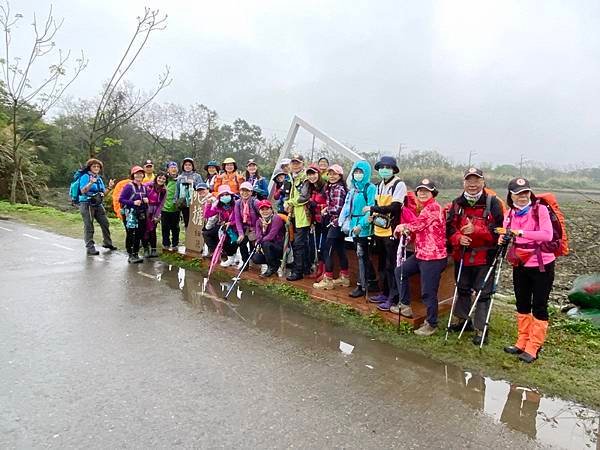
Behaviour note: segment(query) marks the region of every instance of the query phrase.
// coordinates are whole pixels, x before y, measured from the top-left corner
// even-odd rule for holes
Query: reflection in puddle
[[[400,398],[407,393],[398,387],[398,369],[416,371],[422,379],[429,379],[428,390],[443,390],[472,408],[543,444],[569,448],[600,448],[598,436],[600,429],[599,413],[577,404],[559,399],[544,397],[534,390],[466,371],[454,366],[441,364],[411,353],[402,351],[341,327],[336,327],[324,321],[313,319],[293,310],[265,294],[258,296],[252,291],[245,292],[235,285],[236,297],[232,295],[224,301],[224,294],[232,285],[232,281],[221,282],[209,281],[200,274],[157,263],[154,267],[155,277],[173,288],[182,290],[184,299],[201,312],[233,317],[274,335],[301,341],[312,351],[335,351],[347,358],[347,362],[379,374],[388,392]]]

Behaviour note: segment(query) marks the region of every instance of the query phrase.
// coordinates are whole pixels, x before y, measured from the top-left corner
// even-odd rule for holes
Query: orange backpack
[[[485,186],[484,190],[487,196],[495,196],[498,200],[500,204],[501,209],[503,216],[505,215],[508,208],[507,207],[506,203],[499,197],[495,191]]]
[[[539,214],[538,210],[540,205],[546,206],[548,209],[553,229],[553,239],[549,242],[542,243],[542,250],[549,253],[554,253],[555,256],[565,256],[569,254],[569,247],[565,219],[564,215],[560,209],[558,202],[555,195],[551,193],[543,193],[539,194],[534,194],[537,200],[532,212],[537,222],[539,219]]]

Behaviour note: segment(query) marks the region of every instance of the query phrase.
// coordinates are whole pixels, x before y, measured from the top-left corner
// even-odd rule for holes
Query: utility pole
[[[400,143],[399,145],[398,143],[398,150],[397,157],[398,161],[400,160],[402,151],[405,144],[404,143]]]
[[[312,142],[311,158],[310,159],[311,163],[314,162],[314,158],[315,142],[315,135],[313,135]]]
[[[468,161],[468,165],[469,169],[471,167],[472,157],[478,154],[472,150],[470,150],[469,153]]]
[[[520,157],[519,170],[519,175],[522,176],[522,172],[524,160],[524,156],[522,153]]]

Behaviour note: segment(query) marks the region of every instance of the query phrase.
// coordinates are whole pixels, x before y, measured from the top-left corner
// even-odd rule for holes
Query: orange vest
[[[235,172],[229,174],[225,173],[219,174],[215,181],[214,188],[214,193],[218,194],[218,190],[221,185],[228,185],[233,193],[238,194],[240,189],[240,185],[245,181],[245,178],[241,175]]]

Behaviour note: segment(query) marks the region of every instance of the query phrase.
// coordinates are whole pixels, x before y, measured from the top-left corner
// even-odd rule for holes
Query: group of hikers
[[[255,160],[248,160],[243,172],[233,158],[207,162],[200,174],[192,157],[166,163],[166,171],[155,172],[152,160],[131,168],[129,178],[116,184],[111,180],[106,187],[100,176],[103,162],[91,158],[79,178],[79,206],[84,224],[84,237],[88,255],[98,254],[93,239],[93,219],[101,226],[105,248],[114,250],[101,195],[113,188],[113,205],[126,230],[126,247],[130,263],[141,263],[140,249],[146,258],[158,257],[156,227],[161,224],[163,250],[177,250],[179,243],[180,217],[188,227],[193,199],[201,211],[205,256],[225,267],[236,265],[240,270],[251,264],[262,268],[261,276],[267,278],[280,273],[291,283],[310,277],[315,289],[328,290],[345,287],[352,298],[365,297],[380,310],[412,318],[410,278],[418,274],[420,278],[420,297],[427,310],[427,319],[414,333],[423,336],[433,335],[438,327],[438,287],[449,256],[453,257],[456,290],[447,330],[456,332],[473,331],[472,343],[479,346],[487,344],[490,306],[497,272],[504,257],[513,265],[513,282],[516,299],[518,338],[515,344],[503,350],[529,363],[536,359],[544,341],[548,325],[548,300],[554,277],[556,231],[550,216],[552,211],[536,198],[527,179],[519,177],[509,181],[506,203],[486,187],[484,173],[478,168],[466,169],[463,179],[464,191],[445,208],[436,199],[440,191],[433,180],[424,177],[410,193],[399,175],[400,171],[395,157],[382,156],[373,168],[377,175],[375,183],[370,162],[357,160],[348,173],[340,164],[330,164],[326,157],[308,165],[301,154],[281,160],[271,181],[262,176]],[[358,266],[355,286],[351,287],[347,250],[350,246],[355,251]],[[377,255],[377,269],[373,264],[371,254]]]

